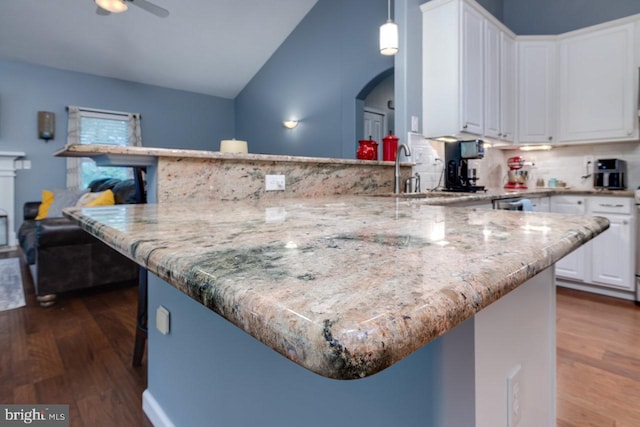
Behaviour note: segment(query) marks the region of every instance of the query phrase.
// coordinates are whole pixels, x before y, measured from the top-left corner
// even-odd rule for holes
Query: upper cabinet
[[[516,99],[515,77],[516,67],[516,55],[515,38],[502,30],[489,20],[485,20],[485,64],[484,68],[485,74],[485,96],[484,115],[485,121],[484,132],[485,136],[510,142],[514,141]]]
[[[529,37],[518,40],[518,141],[524,143],[549,143],[554,142],[555,126],[556,120],[555,107],[555,40],[542,37]]]
[[[637,92],[637,69],[635,51],[635,22],[610,26],[590,28],[562,35],[559,41],[559,138],[561,142],[591,142],[633,140],[638,140]]]
[[[432,137],[464,133],[483,134],[484,121],[483,116],[483,18],[479,12],[462,1],[432,1],[421,6],[423,13],[423,118],[424,134]]]
[[[515,68],[511,65],[503,66],[503,57],[510,61],[515,61],[514,35],[475,2],[462,0],[433,0],[422,5],[423,17],[423,119],[425,135],[432,137],[467,134],[497,138],[513,139],[514,119],[513,112],[514,102],[514,75],[508,76],[511,82],[505,86],[503,80],[503,69]],[[504,110],[503,99],[512,103]],[[503,50],[509,51],[503,55]]]
[[[538,143],[578,144],[639,139],[638,110],[640,47],[640,14],[556,36],[517,36],[473,0],[432,0],[420,6],[423,13],[423,114],[424,134],[429,137],[451,135],[464,138],[479,136],[502,145]]]

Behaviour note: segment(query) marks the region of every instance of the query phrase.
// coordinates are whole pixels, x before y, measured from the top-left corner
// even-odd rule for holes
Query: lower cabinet
[[[552,196],[551,201],[551,212],[606,217],[610,222],[610,228],[585,245],[565,257],[556,264],[556,275],[560,285],[609,295],[632,299],[635,286],[635,249],[636,224],[634,203],[633,198],[597,196]]]
[[[607,197],[596,197],[589,202],[589,215],[606,217],[610,222],[610,228],[594,239],[591,248],[591,281],[602,285],[629,291],[633,291],[635,283],[635,236],[636,238],[633,200]]]

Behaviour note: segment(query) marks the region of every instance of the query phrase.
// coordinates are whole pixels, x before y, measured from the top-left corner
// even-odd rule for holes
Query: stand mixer
[[[528,164],[523,157],[519,156],[515,156],[507,159],[507,165],[509,166],[508,177],[508,181],[503,188],[510,189],[527,189],[527,183],[529,176],[529,172],[523,169],[524,166]]]

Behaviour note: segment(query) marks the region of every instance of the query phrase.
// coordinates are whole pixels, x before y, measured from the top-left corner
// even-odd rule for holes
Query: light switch
[[[158,306],[156,313],[156,327],[159,332],[164,335],[169,334],[170,330],[170,313],[168,309],[162,306]]]

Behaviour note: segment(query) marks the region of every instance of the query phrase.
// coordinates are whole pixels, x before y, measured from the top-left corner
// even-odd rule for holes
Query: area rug
[[[19,258],[8,258],[6,259],[0,259],[0,311],[8,310],[25,306],[25,300],[22,282],[20,264]]]

